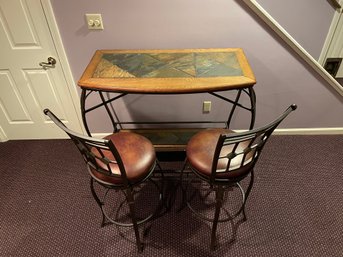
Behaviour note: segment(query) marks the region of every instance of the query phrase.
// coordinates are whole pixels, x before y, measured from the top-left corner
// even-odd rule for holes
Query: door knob
[[[39,65],[43,67],[49,66],[54,67],[54,66],[56,63],[56,59],[52,57],[48,57],[48,62],[40,62]]]

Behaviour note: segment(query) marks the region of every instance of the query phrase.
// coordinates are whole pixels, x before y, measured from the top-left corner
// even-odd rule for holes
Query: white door
[[[81,131],[81,127],[73,101],[71,92],[65,79],[41,4],[39,0],[0,0],[0,139],[27,139],[50,138],[60,138],[65,136],[43,113],[44,108],[50,109],[71,128]],[[46,62],[51,55],[57,62],[55,66],[40,67],[39,62]]]

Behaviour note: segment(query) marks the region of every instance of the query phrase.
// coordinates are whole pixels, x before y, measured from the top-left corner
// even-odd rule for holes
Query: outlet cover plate
[[[211,101],[204,101],[203,104],[203,112],[205,113],[209,113],[211,110]]]
[[[104,28],[101,14],[85,14],[86,20],[87,25],[89,30],[103,30]]]

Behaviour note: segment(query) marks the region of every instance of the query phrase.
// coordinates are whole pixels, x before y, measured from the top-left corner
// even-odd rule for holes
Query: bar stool
[[[157,183],[150,179],[156,165],[156,157],[154,148],[151,142],[143,136],[134,133],[126,132],[120,132],[112,134],[102,139],[98,139],[82,135],[68,129],[48,108],[43,111],[51,120],[69,136],[77,147],[86,163],[90,177],[90,181],[91,191],[93,196],[100,208],[102,213],[102,227],[108,221],[119,226],[133,226],[136,240],[136,244],[139,252],[143,251],[143,246],[138,227],[138,225],[143,223],[151,219],[160,207],[162,196],[161,191]],[[143,183],[149,181],[154,185],[158,193],[158,202],[154,211],[146,217],[140,220],[137,219],[134,196],[135,192],[134,189]],[[107,192],[112,189],[123,192],[129,208],[129,215],[132,221],[128,223],[123,223],[113,218],[107,213],[105,207]],[[94,182],[106,189],[106,193],[102,199],[98,196],[94,188]]]
[[[216,246],[216,233],[218,222],[223,222],[231,220],[243,212],[243,220],[246,221],[245,205],[253,185],[254,177],[254,167],[259,158],[265,144],[276,127],[286,118],[288,114],[296,109],[297,105],[291,105],[286,109],[282,115],[272,122],[262,127],[241,133],[237,133],[228,129],[209,129],[201,131],[192,137],[188,143],[186,149],[186,164],[184,169],[188,166],[201,181],[205,181],[209,186],[209,190],[215,194],[215,207],[213,217],[209,218],[193,208],[191,202],[186,197],[187,205],[191,210],[197,216],[212,223],[210,248],[214,250]],[[228,215],[228,217],[220,218],[220,213],[223,208],[224,198],[224,194],[234,187],[238,188],[242,196],[242,203],[236,212],[232,215]],[[250,174],[250,183],[245,191],[240,182]]]

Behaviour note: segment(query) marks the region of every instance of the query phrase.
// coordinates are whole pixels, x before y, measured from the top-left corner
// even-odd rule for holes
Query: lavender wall
[[[335,127],[343,127],[343,120],[340,115],[342,108],[342,98],[304,62],[266,26],[240,0],[176,0],[172,1],[162,0],[129,0],[125,1],[111,0],[94,1],[86,0],[51,0],[75,81],[79,79],[83,71],[96,49],[146,49],[239,47],[243,48],[252,67],[258,82],[255,87],[257,98],[257,126],[261,125],[275,117],[291,103],[299,104],[299,109],[284,122],[281,127],[288,128]],[[125,119],[137,119],[146,118],[155,120],[168,119],[205,119],[220,116],[226,111],[220,101],[210,98],[207,94],[171,96],[131,96],[118,103],[120,110],[119,115]],[[102,13],[105,31],[88,31],[84,18],[84,13]],[[89,119],[94,132],[103,132],[109,130],[102,115],[94,115]],[[209,114],[201,114],[202,100],[213,100],[213,111]],[[234,128],[247,128],[242,118],[235,118],[234,123]],[[292,17],[290,12],[289,19],[298,19],[300,23],[305,17]],[[305,15],[311,17],[310,13]]]

